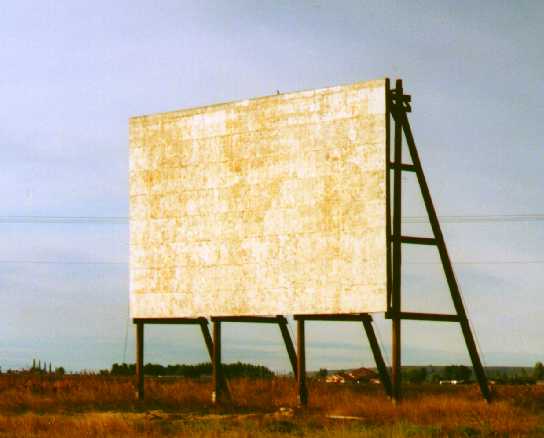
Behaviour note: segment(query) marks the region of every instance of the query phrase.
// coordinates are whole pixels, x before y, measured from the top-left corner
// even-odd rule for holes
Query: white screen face
[[[329,314],[386,311],[386,100],[385,79],[344,86],[286,94],[155,115],[132,118],[130,122],[130,296],[132,317],[139,318],[297,314]]]

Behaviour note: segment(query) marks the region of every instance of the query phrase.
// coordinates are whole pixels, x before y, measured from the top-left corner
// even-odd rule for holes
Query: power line
[[[33,264],[56,265],[128,265],[128,262],[116,261],[67,261],[45,260],[0,260],[0,264]],[[505,265],[518,264],[522,265],[535,264],[544,264],[544,260],[506,260],[502,261],[498,260],[494,261],[487,261],[451,261],[455,265]],[[404,264],[413,265],[438,265],[442,263],[439,261],[434,262],[432,261],[409,261]]]
[[[9,216],[0,216],[0,224],[104,224],[125,225],[129,223],[129,218],[125,216],[19,216]],[[501,214],[497,215],[451,215],[439,216],[440,223],[485,223],[530,222],[539,222],[544,221],[544,214]],[[406,216],[401,220],[405,223],[427,223],[429,219],[425,216]]]
[[[43,223],[47,224],[51,223],[66,224],[117,224],[124,225],[128,223],[128,217],[116,217],[80,216],[0,216],[0,223],[11,224],[39,224]]]
[[[128,262],[104,261],[66,261],[44,260],[0,260],[0,264],[32,264],[55,265],[128,265]]]
[[[438,218],[441,223],[478,223],[501,222],[533,222],[544,221],[544,214],[504,214],[500,215],[462,215],[440,216]],[[426,217],[418,216],[407,216],[403,218],[403,222],[408,223],[425,223],[429,221]]]
[[[508,260],[504,261],[452,261],[453,264],[458,265],[485,265],[487,264],[494,265],[523,264],[544,264],[544,260]],[[421,262],[406,262],[407,264],[416,265],[437,264],[441,264],[441,262],[423,261]]]

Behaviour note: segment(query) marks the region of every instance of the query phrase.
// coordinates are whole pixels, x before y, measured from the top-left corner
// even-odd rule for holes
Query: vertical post
[[[391,240],[391,198],[390,175],[391,150],[390,139],[391,99],[390,82],[389,78],[386,78],[386,113],[385,117],[386,135],[386,155],[385,159],[386,163],[386,172],[385,176],[386,192],[386,257],[387,281],[387,311],[391,310],[392,281]]]
[[[213,367],[213,360],[214,350],[212,338],[209,331],[208,326],[208,321],[203,317],[199,323],[208,353]],[[231,394],[229,384],[224,373],[224,371],[221,367],[219,375],[220,383],[223,390],[224,397],[230,400],[231,398]]]
[[[297,378],[298,398],[298,402],[299,406],[307,406],[308,402],[308,394],[306,384],[306,375],[305,352],[305,334],[304,319],[298,319],[297,322]]]
[[[287,322],[284,316],[278,316],[278,322],[280,329],[287,351],[289,358],[293,371],[295,378],[298,374],[297,367],[297,357],[287,326]]]
[[[453,270],[451,262],[430,193],[423,171],[420,159],[406,114],[402,113],[398,113],[396,117],[396,121],[400,122],[403,127],[412,161],[416,170],[416,174],[433,233],[435,238],[439,254],[455,309],[459,317],[462,331],[473,366],[474,371],[484,398],[489,401],[491,396],[486,375],[479,356],[473,334],[470,327],[463,302]]]
[[[394,149],[394,195],[393,218],[393,250],[392,283],[393,287],[392,294],[392,397],[394,402],[399,402],[401,397],[401,321],[400,317],[401,307],[401,208],[402,204],[401,197],[401,175],[402,153],[402,127],[400,117],[395,117]],[[395,93],[396,99],[392,106],[393,112],[397,114],[402,111],[402,103],[401,98],[403,94],[402,80],[398,79],[396,83]]]
[[[366,333],[371,348],[381,381],[384,387],[385,391],[388,396],[392,395],[391,381],[377,340],[372,324],[372,319],[369,314],[369,317],[362,320],[364,329]]]
[[[222,400],[222,396],[221,392],[222,388],[221,381],[221,321],[213,321],[213,345],[212,368],[213,391],[212,394],[212,402],[217,404]]]
[[[138,400],[142,401],[144,398],[144,372],[143,368],[144,356],[144,325],[143,321],[136,321],[136,373],[137,395]]]

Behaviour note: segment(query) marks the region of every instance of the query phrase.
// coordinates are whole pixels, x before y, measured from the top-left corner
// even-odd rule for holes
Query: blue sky
[[[382,77],[404,78],[406,91],[413,96],[412,126],[437,210],[440,216],[543,214],[542,136],[539,128],[544,118],[543,57],[544,7],[539,1],[437,2],[345,1],[120,2],[14,1],[0,4],[0,70],[1,121],[0,216],[60,216],[127,217],[128,117],[264,95],[347,83]],[[0,223],[0,367],[26,367],[34,357],[73,369],[105,367],[134,357],[133,329],[128,323],[128,228],[125,224]],[[544,358],[542,273],[544,221],[444,223],[442,226],[454,266],[487,365],[529,365]],[[359,324],[311,323],[308,330],[308,368],[344,368],[373,363]],[[456,325],[409,322],[404,324],[405,363],[469,363],[459,330]],[[406,306],[413,310],[448,311],[451,307],[434,249],[405,251]],[[280,371],[289,367],[277,327],[230,325],[224,329],[224,359],[261,362]],[[192,327],[154,327],[146,332],[146,361],[169,363],[208,360],[197,329]],[[424,211],[411,176],[406,176],[406,216],[422,216]],[[385,351],[389,350],[390,324],[378,315],[375,319]],[[405,224],[409,233],[426,232],[424,225]]]

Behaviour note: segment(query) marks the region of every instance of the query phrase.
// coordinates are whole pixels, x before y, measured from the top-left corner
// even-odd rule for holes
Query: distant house
[[[345,383],[347,378],[348,378],[346,373],[340,372],[341,373],[337,373],[329,375],[325,378],[326,383]]]
[[[440,380],[439,383],[441,385],[456,385],[465,383],[465,381],[463,380]]]
[[[369,369],[363,367],[351,371],[332,374],[326,377],[326,383],[350,383],[354,384],[365,383],[380,383],[379,377],[377,373]]]

